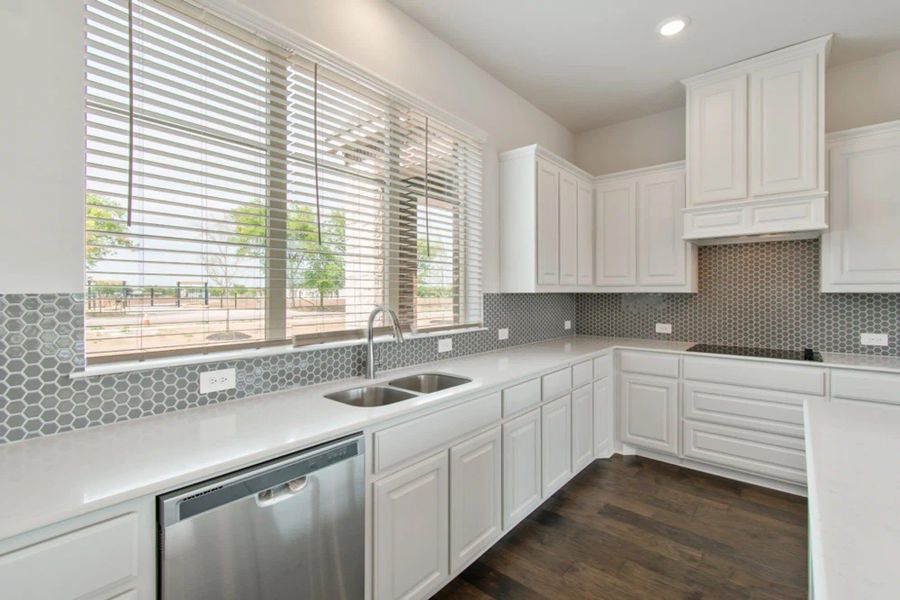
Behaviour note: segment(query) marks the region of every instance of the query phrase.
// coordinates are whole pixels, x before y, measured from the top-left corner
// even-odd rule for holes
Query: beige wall
[[[680,107],[644,117],[580,133],[575,136],[575,164],[593,174],[598,175],[685,159],[684,107]],[[826,74],[826,131],[835,131],[900,119],[900,50],[887,54],[830,68]]]
[[[0,293],[79,292],[83,284],[83,3],[76,0],[3,0],[0,4],[0,72],[5,80],[0,102],[0,181],[4,185],[0,212]],[[242,0],[244,4],[272,22],[308,38],[394,84],[483,130],[487,134],[484,182],[484,290],[494,291],[499,287],[498,204],[498,151],[536,142],[569,159],[574,158],[573,134],[384,0]],[[239,4],[231,0],[202,0],[214,8],[228,9]]]

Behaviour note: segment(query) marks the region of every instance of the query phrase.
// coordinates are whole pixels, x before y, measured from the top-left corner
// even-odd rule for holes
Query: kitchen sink
[[[432,393],[465,384],[471,382],[469,378],[433,373],[423,373],[389,381],[388,385],[420,393]]]
[[[381,386],[364,386],[325,394],[326,398],[354,406],[363,407],[371,407],[382,406],[417,397],[416,395],[402,390]]]

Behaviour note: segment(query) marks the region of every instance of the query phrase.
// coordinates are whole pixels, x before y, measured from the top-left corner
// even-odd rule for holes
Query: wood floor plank
[[[799,599],[807,597],[806,544],[806,499],[639,457],[615,457],[594,462],[540,507],[435,596],[442,600],[493,600],[554,598],[677,599]]]

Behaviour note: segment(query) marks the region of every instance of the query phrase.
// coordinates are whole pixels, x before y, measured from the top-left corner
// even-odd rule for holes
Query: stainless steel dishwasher
[[[160,596],[165,600],[234,600],[335,599],[358,600],[364,597],[364,445],[362,435],[345,438],[158,497]]]

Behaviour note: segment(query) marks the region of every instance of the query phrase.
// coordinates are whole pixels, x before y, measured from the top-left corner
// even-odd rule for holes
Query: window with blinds
[[[390,304],[409,328],[421,330],[475,325],[481,322],[481,140],[446,123],[379,82],[367,79],[333,60],[323,60],[297,46],[265,39],[185,3],[165,0],[88,0],[86,11],[86,354],[93,361],[281,343],[310,343],[360,335],[375,304]]]

